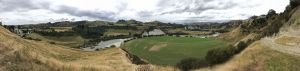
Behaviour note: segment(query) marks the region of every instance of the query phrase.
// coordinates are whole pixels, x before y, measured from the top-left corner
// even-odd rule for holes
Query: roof
[[[156,29],[153,30],[148,32],[144,32],[143,35],[143,36],[156,35],[164,35],[165,34],[162,30]]]

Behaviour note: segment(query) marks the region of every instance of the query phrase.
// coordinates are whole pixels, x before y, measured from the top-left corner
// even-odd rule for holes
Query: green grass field
[[[163,65],[176,65],[180,60],[191,57],[196,58],[200,58],[198,59],[204,58],[208,50],[209,50],[216,47],[221,47],[227,44],[223,41],[211,39],[194,38],[186,37],[177,37],[167,36],[163,36],[161,37],[148,37],[140,39],[137,39],[129,42],[124,45],[124,48],[129,51],[129,52],[138,56],[148,61],[152,64]]]

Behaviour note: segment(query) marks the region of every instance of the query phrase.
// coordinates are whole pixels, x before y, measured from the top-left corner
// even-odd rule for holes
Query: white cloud
[[[63,18],[66,19],[70,19],[74,18],[77,20],[102,20],[115,21],[119,19],[134,19],[142,21],[150,21],[157,20],[165,22],[192,22],[211,21],[226,20],[245,19],[253,15],[257,15],[266,14],[270,8],[280,12],[284,11],[286,5],[288,5],[288,0],[43,0],[0,0],[0,16],[5,24],[30,24],[46,22],[58,21]]]

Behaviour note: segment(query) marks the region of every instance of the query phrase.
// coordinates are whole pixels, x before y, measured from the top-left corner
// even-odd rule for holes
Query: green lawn
[[[150,37],[139,39],[134,40],[129,42],[125,44],[124,48],[129,51],[129,52],[149,61],[151,64],[164,65],[175,65],[181,60],[185,58],[193,57],[194,58],[204,58],[208,50],[209,50],[215,47],[220,47],[226,45],[226,43],[222,41],[218,40],[210,39],[194,38],[184,37],[162,36],[163,37]],[[161,46],[160,49],[156,49],[156,51],[151,51],[151,47]]]

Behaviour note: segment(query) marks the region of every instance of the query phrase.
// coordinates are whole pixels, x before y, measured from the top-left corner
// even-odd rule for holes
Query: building
[[[152,36],[165,35],[166,33],[159,29],[154,29],[154,30],[147,32],[145,32],[141,35],[144,36]]]

